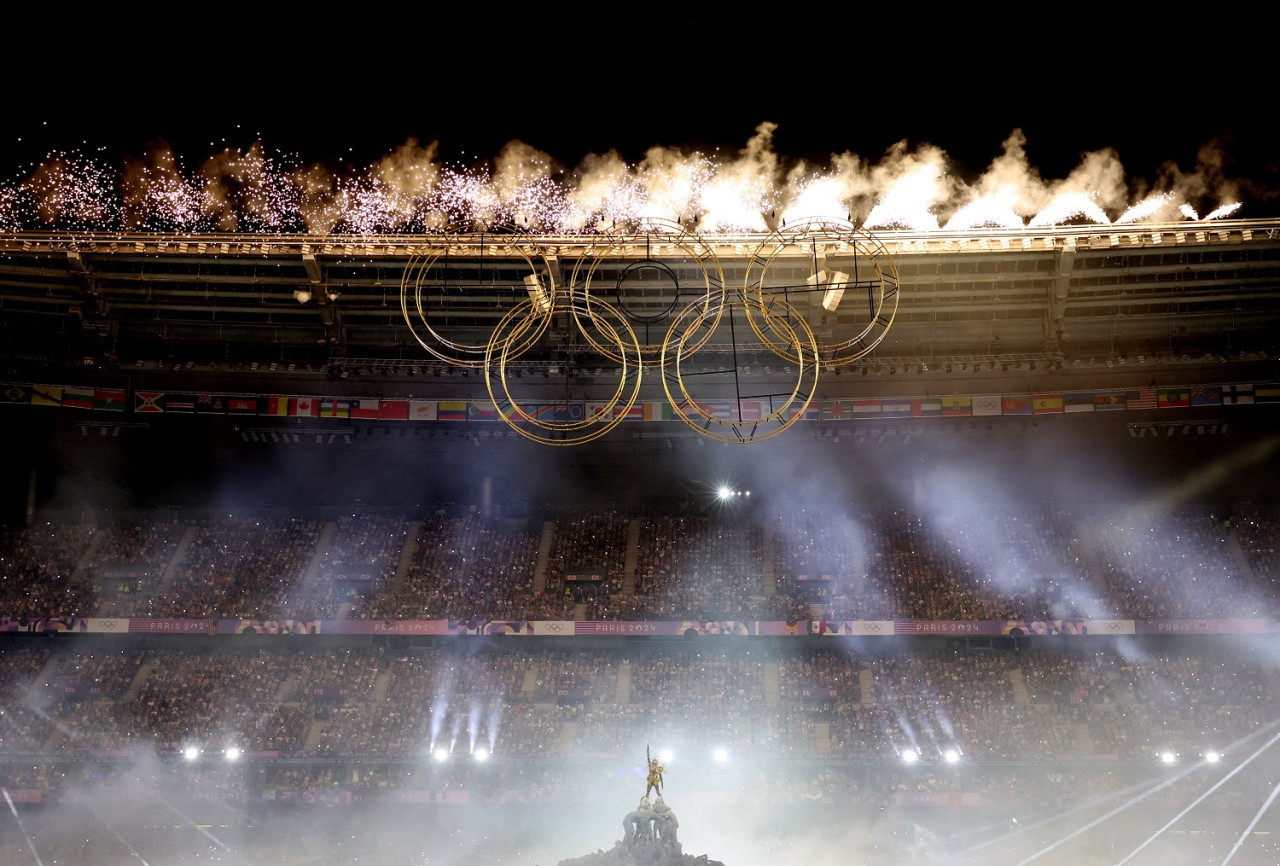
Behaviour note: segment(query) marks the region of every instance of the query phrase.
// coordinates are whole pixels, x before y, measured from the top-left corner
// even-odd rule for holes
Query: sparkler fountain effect
[[[365,168],[304,163],[299,157],[269,150],[262,142],[213,154],[192,171],[166,144],[125,160],[122,170],[84,153],[52,153],[33,169],[0,182],[0,232],[32,230],[196,232],[221,231],[357,235],[429,233],[451,223],[512,224],[542,234],[575,234],[658,219],[693,225],[701,232],[755,233],[804,217],[847,217],[866,228],[926,231],[1054,225],[1071,222],[1105,225],[1157,220],[1214,220],[1237,212],[1241,185],[1223,175],[1217,146],[1205,145],[1191,173],[1167,163],[1154,181],[1127,180],[1118,154],[1109,149],[1085,154],[1077,167],[1062,180],[1044,180],[1029,161],[1024,134],[1015,129],[985,172],[971,183],[958,175],[941,147],[900,142],[875,161],[847,152],[833,154],[825,167],[787,159],[773,150],[774,123],[762,123],[736,155],[710,154],[656,145],[634,166],[614,152],[588,155],[575,169],[559,168],[552,156],[518,141],[509,142],[489,164],[448,164],[440,160],[438,144],[409,141]]]

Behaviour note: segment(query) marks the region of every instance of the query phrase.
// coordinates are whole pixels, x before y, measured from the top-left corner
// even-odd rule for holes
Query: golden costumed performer
[[[648,801],[650,791],[654,791],[661,800],[664,766],[660,765],[658,760],[651,757],[648,745],[646,748],[647,766],[647,772],[646,791],[644,797],[644,801]]]

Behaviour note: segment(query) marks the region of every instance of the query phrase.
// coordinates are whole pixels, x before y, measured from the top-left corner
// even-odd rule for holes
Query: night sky
[[[824,164],[833,152],[852,151],[873,161],[898,140],[941,146],[961,176],[981,174],[1014,128],[1025,131],[1029,159],[1047,178],[1064,177],[1086,152],[1114,146],[1130,176],[1151,178],[1167,159],[1190,170],[1202,145],[1222,141],[1230,175],[1252,180],[1251,198],[1265,199],[1280,186],[1280,139],[1272,120],[1269,28],[1260,20],[1225,21],[1206,8],[1197,19],[1167,21],[1163,12],[1061,11],[1068,21],[1032,20],[1032,12],[966,9],[964,22],[942,15],[922,28],[923,10],[802,14],[783,8],[742,21],[610,10],[559,18],[520,11],[499,22],[494,11],[379,11],[373,20],[348,7],[334,13],[300,10],[284,15],[239,6],[212,8],[188,20],[174,20],[171,8],[33,23],[28,35],[43,51],[36,62],[9,62],[10,93],[0,125],[0,179],[12,179],[50,150],[78,149],[116,162],[158,140],[167,140],[190,168],[227,146],[246,147],[255,141],[308,162],[342,159],[364,166],[410,138],[439,142],[441,159],[468,164],[493,157],[511,139],[522,139],[571,169],[584,155],[616,149],[634,163],[654,144],[736,152],[763,120],[778,123],[773,146],[780,155]]]

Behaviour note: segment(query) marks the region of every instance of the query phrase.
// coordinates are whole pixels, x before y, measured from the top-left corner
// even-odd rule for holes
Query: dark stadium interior
[[[512,229],[387,236],[92,230],[56,225],[0,234],[0,737],[0,864],[552,863],[611,846],[646,782],[646,750],[658,755],[685,849],[727,863],[1275,863],[1280,851],[1275,799],[1280,703],[1280,221],[1232,219],[878,232],[873,239],[846,220],[703,237],[677,220],[558,236]],[[593,296],[625,306],[637,350],[600,348],[625,328],[601,324]],[[697,323],[670,354],[665,322],[691,309]],[[574,443],[572,422],[617,423],[593,441]],[[867,250],[894,262],[867,277]],[[629,403],[616,398],[618,382],[637,384]],[[563,425],[539,441],[538,418]]]

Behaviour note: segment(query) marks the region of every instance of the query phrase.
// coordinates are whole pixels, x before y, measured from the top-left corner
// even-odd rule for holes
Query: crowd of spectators
[[[1182,510],[1120,515],[1095,523],[1097,548],[1103,571],[1102,582],[1112,609],[1126,616],[1139,619],[1198,617],[1252,617],[1272,614],[1267,589],[1248,579],[1229,546],[1230,528],[1214,511]]]
[[[421,759],[438,748],[470,754],[479,748],[512,758],[628,753],[647,740],[722,748],[766,758],[830,756],[844,760],[889,760],[909,749],[938,756],[953,747],[974,758],[1152,753],[1158,749],[1220,748],[1272,723],[1279,708],[1273,670],[1230,649],[1142,655],[1136,650],[1077,652],[1032,649],[1019,653],[969,650],[927,651],[860,657],[832,647],[790,651],[653,645],[623,653],[601,650],[455,648],[448,643],[398,655],[385,648],[227,651],[157,649],[84,652],[17,647],[0,652],[6,703],[0,753],[60,756],[147,751],[171,753],[192,745],[215,753],[232,746],[252,752],[327,758]]]
[[[624,587],[629,525],[629,519],[615,512],[599,513],[572,513],[559,516],[555,523],[555,533],[546,568],[546,578],[550,586],[564,595],[566,601],[582,605],[588,619],[618,619],[616,608]],[[566,580],[570,576],[599,575],[599,581]]]
[[[619,619],[731,620],[789,619],[793,609],[785,599],[767,597],[764,584],[765,558],[763,541],[766,528],[758,523],[717,516],[660,515],[644,518],[639,536],[634,594],[620,600]]]
[[[0,603],[6,616],[21,617],[45,617],[88,614],[94,603],[94,595],[89,587],[73,580],[79,560],[92,534],[90,527],[76,524],[45,524],[0,532]]]
[[[557,593],[534,593],[534,583],[538,554],[539,535],[526,528],[511,528],[474,512],[458,516],[435,514],[423,522],[416,539],[414,555],[403,578],[397,577],[386,596],[373,599],[366,608],[374,618],[399,619],[512,620],[573,618],[565,613],[565,600]]]
[[[545,527],[488,518],[477,511],[434,514],[419,522],[404,515],[350,514],[330,523],[299,517],[232,515],[121,519],[98,528],[80,524],[46,524],[0,533],[0,615],[13,618],[63,616],[289,619],[306,621],[338,618],[492,620],[637,619],[684,620],[988,620],[1220,618],[1269,616],[1280,597],[1280,515],[1242,507],[1233,518],[1208,508],[1077,514],[1046,505],[960,516],[909,509],[862,511],[800,510],[778,518],[742,510],[627,515],[611,512],[562,514]],[[589,573],[599,580],[570,580]]]

